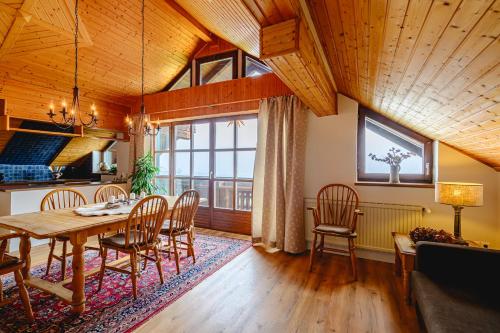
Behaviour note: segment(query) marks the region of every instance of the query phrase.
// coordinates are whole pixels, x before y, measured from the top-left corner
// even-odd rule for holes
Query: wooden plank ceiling
[[[500,168],[500,146],[499,67],[500,0],[164,0],[146,0],[146,92],[159,91],[186,65],[195,50],[211,39],[210,31],[251,54],[261,56],[264,37],[280,34],[279,25],[290,20],[298,20],[297,29],[291,29],[295,47],[280,54],[276,52],[266,55],[266,61],[288,86],[320,115],[332,114],[337,111],[327,107],[335,104],[335,93],[340,92],[393,119],[424,134],[449,144],[495,167]],[[28,116],[44,120],[48,102],[70,97],[73,77],[73,53],[71,42],[73,0],[0,0],[0,98],[6,98],[9,112],[18,117]],[[140,0],[80,0],[82,33],[80,80],[83,108],[95,101],[105,120],[102,127],[117,127],[140,91]],[[271,50],[284,51],[270,41]]]
[[[391,118],[430,137],[443,141],[500,170],[500,109],[499,105],[500,45],[500,0],[309,0],[275,0],[271,1],[251,0],[178,0],[179,4],[209,29],[248,52],[255,54],[262,29],[295,18],[307,23],[310,18],[313,23],[308,30],[309,35],[320,40],[321,49],[315,55],[320,59],[324,51],[329,66],[322,67],[331,76],[338,91]],[[273,67],[278,75],[297,93],[298,89],[288,83],[295,74],[291,69]]]
[[[49,101],[59,102],[63,97],[69,100],[73,85],[74,65],[73,35],[74,23],[74,1],[68,0],[0,0],[0,98],[5,98],[10,115],[19,117],[45,119]],[[140,94],[141,55],[140,51],[141,13],[141,2],[134,0],[80,0],[80,24],[79,81],[83,108],[89,107],[91,102],[95,102],[103,120],[101,127],[115,127],[119,121],[122,125],[124,113],[128,112],[135,96]],[[209,32],[175,10],[175,3],[162,0],[148,0],[146,6],[146,55],[145,60],[146,92],[154,92],[162,89],[186,64],[190,56],[199,44],[210,40]]]

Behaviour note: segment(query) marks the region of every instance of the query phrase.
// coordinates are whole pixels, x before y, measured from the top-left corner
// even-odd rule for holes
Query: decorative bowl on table
[[[415,245],[419,241],[426,241],[442,243],[453,243],[454,241],[453,235],[447,232],[442,229],[438,230],[432,228],[424,227],[418,227],[410,231],[409,235],[411,240]]]

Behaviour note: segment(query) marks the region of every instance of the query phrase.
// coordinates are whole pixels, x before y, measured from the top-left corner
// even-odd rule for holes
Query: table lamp
[[[454,208],[455,213],[454,224],[454,236],[458,244],[468,244],[461,238],[461,210],[465,207],[477,207],[483,205],[483,184],[451,182],[437,182],[435,190],[435,201],[439,203],[450,205]]]

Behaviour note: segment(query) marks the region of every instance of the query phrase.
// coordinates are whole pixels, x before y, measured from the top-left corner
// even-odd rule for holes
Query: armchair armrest
[[[307,207],[307,210],[312,212],[314,220],[314,225],[317,226],[321,223],[320,222],[317,208],[315,207]]]

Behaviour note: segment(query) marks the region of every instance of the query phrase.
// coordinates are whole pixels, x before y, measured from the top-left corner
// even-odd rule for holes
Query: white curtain
[[[307,125],[307,109],[296,96],[283,96],[261,100],[258,118],[258,138],[254,176],[252,227],[252,235],[255,243],[260,242],[267,248],[275,248],[291,253],[300,253],[306,251],[303,203],[305,146]]]

